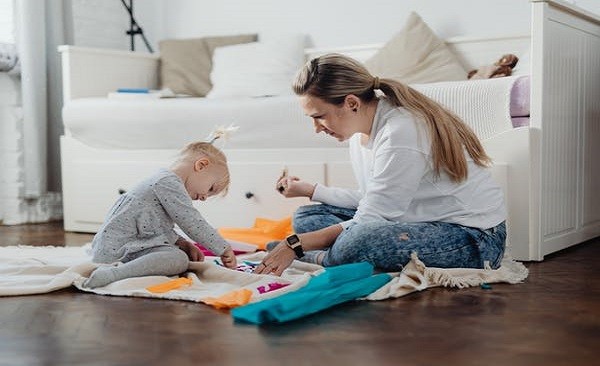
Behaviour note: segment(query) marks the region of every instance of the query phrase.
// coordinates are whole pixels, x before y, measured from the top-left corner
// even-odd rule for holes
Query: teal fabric
[[[327,267],[323,273],[313,278],[302,288],[275,298],[269,299],[233,309],[231,313],[235,320],[256,324],[273,323],[282,323],[306,316],[328,308],[341,303],[365,296],[373,292],[391,280],[391,276],[385,273],[373,275],[373,266],[366,262],[362,262],[331,267]]]

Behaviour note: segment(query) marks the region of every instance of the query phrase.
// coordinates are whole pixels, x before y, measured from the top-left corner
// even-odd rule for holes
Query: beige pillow
[[[467,80],[467,73],[445,43],[437,37],[434,33],[414,11],[409,16],[404,28],[391,40],[384,45],[380,50],[365,62],[367,69],[375,76],[394,79],[406,83],[425,83],[443,81]]]
[[[211,89],[210,74],[212,67],[212,58],[215,48],[222,46],[254,42],[258,39],[257,34],[250,34],[246,35],[219,36],[190,39],[168,40],[161,41],[159,45],[161,62],[160,65],[161,88],[169,88],[174,92],[180,94],[187,94],[195,96],[204,97]]]

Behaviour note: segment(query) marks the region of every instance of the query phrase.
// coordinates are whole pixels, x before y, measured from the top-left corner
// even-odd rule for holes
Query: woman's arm
[[[295,252],[288,246],[284,240],[277,245],[263,260],[259,266],[257,266],[254,273],[263,274],[268,274],[272,273],[280,277],[283,272],[292,262],[296,257]],[[317,250],[327,248],[331,246],[342,231],[342,225],[336,224],[316,231],[298,234],[304,251]]]
[[[341,225],[337,224],[315,231],[299,234],[298,235],[301,241],[301,244],[304,251],[316,250],[328,248],[334,243],[336,239],[343,230]],[[289,250],[294,251],[288,247]]]
[[[363,194],[358,190],[334,187],[329,187],[318,183],[314,184],[306,182],[295,176],[285,176],[280,178],[276,183],[276,190],[286,198],[299,197],[307,197],[312,201],[324,203],[335,206],[347,208],[356,208]]]
[[[355,189],[351,189],[336,187],[330,187],[317,183],[314,190],[311,200],[317,202],[319,202],[339,207],[354,209],[358,207],[359,203],[363,196],[363,192]]]

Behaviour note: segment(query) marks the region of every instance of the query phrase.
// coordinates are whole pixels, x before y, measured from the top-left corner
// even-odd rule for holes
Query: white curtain
[[[47,142],[47,84],[46,61],[46,24],[45,13],[46,1],[30,0],[18,0],[16,9],[17,43],[21,64],[22,101],[23,107],[23,146],[24,176],[23,199],[38,199],[47,192],[47,162],[46,158]]]
[[[21,86],[20,121],[10,132],[14,134],[16,154],[3,157],[3,182],[6,189],[2,189],[0,219],[3,224],[14,224],[43,222],[62,218],[61,193],[48,191],[48,152],[57,150],[58,140],[50,138],[49,131],[53,126],[60,125],[60,107],[61,103],[60,76],[57,58],[56,45],[64,43],[63,0],[44,1],[34,0],[14,0],[14,15],[15,39],[21,68],[20,81]],[[10,140],[10,135],[2,138]],[[58,165],[55,161],[50,167]]]

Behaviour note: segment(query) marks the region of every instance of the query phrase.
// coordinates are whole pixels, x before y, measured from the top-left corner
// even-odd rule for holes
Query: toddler
[[[84,283],[84,287],[93,288],[100,287],[121,279],[140,276],[159,275],[169,276],[178,274],[187,270],[189,260],[203,260],[203,255],[195,245],[179,236],[174,230],[175,223],[193,240],[201,243],[221,258],[224,265],[229,268],[235,268],[237,264],[233,251],[229,245],[192,205],[193,200],[205,201],[209,197],[226,192],[229,185],[229,173],[225,155],[209,142],[196,142],[188,145],[183,149],[170,169],[163,169],[140,183],[121,196],[110,210],[103,225],[95,236],[92,243],[93,261],[99,263],[108,263],[122,262],[115,266],[103,266],[96,269]]]

